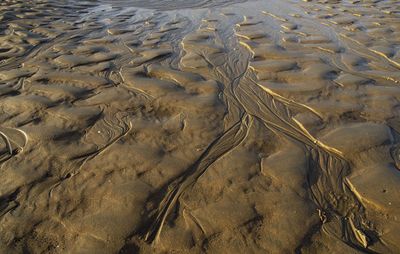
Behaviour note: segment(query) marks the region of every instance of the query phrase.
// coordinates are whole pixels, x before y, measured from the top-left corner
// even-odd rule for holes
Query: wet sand
[[[0,253],[400,253],[400,21],[400,2],[392,0],[247,1],[209,0],[88,1],[68,0],[3,0],[0,4],[0,160]]]

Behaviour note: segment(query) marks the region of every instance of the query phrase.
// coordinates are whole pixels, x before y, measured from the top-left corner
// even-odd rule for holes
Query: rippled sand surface
[[[224,0],[78,0],[1,0],[0,8],[0,253],[400,253],[400,0],[321,0],[317,1],[271,0],[266,1]]]

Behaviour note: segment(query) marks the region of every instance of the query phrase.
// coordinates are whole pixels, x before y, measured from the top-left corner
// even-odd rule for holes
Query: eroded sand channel
[[[108,1],[2,0],[0,7],[0,253],[400,253],[400,144],[400,1],[234,1],[220,0]]]

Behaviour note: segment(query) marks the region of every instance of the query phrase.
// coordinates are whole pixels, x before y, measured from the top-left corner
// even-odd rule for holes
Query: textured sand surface
[[[400,0],[323,0],[313,1],[277,0],[92,0],[1,0],[0,8],[0,253],[379,253],[400,253]]]

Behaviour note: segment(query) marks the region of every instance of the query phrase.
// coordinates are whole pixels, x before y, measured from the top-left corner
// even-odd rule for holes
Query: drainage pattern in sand
[[[339,0],[299,1],[229,1],[225,0],[177,1],[143,1],[5,0],[0,3],[0,175],[0,253],[310,253],[400,253],[400,223],[400,51],[400,2],[394,0],[372,1]]]

